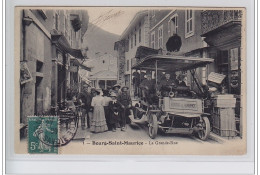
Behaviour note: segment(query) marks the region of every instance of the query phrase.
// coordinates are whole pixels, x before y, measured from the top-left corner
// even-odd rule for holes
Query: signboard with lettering
[[[164,111],[180,113],[202,113],[202,100],[200,99],[194,99],[178,98],[174,98],[164,97],[163,108]]]
[[[198,109],[197,102],[195,101],[188,101],[176,100],[172,100],[171,98],[170,103],[170,108],[172,109],[176,109],[189,110],[193,110],[197,111]]]
[[[213,82],[219,84],[221,84],[224,79],[226,76],[226,75],[221,74],[213,72],[211,72],[208,77],[208,81]]]

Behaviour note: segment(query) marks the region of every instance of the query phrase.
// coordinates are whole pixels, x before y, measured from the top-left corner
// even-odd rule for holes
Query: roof
[[[74,64],[81,67],[83,69],[88,70],[86,71],[91,71],[91,68],[87,66],[82,63],[80,63],[79,59],[75,58],[74,60],[72,59]]]
[[[129,34],[132,30],[132,26],[133,28],[137,23],[138,25],[137,21],[138,22],[144,17],[147,15],[148,15],[148,10],[144,10],[142,11],[141,11],[137,13],[136,14],[129,24],[120,37],[119,41],[120,40],[121,40],[128,35],[128,32]]]
[[[117,80],[117,73],[114,72],[109,70],[102,70],[104,71],[100,71],[89,77],[90,80],[97,80],[95,79],[104,80]]]
[[[132,69],[154,70],[155,70],[155,65],[157,60],[157,70],[166,71],[173,71],[171,72],[180,71],[184,71],[197,68],[200,67],[206,66],[206,65],[211,63],[214,62],[214,59],[208,58],[188,57],[183,56],[163,55],[151,55],[144,58],[139,62],[133,66],[132,65]]]

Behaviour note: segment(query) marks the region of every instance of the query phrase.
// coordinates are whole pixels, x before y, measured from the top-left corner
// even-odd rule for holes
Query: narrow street
[[[20,138],[23,151],[27,152],[29,126],[27,116],[57,115],[62,119],[56,133],[61,145],[66,145],[59,148],[62,154],[192,154],[241,154],[246,152],[246,138],[241,137],[246,135],[242,122],[245,118],[240,117],[244,109],[241,105],[242,100],[241,65],[241,36],[242,10],[221,10],[181,9],[175,10],[164,8],[153,9],[145,8],[116,8],[112,7],[98,12],[96,8],[87,8],[83,10],[68,11],[61,9],[46,10],[42,9],[29,10],[23,9],[20,33],[29,37],[23,36],[21,43],[26,43],[21,48],[20,120]],[[118,122],[124,127],[126,120],[126,116],[132,114],[136,119],[148,115],[150,127],[154,128],[159,123],[160,127],[166,130],[171,126],[176,129],[174,134],[158,132],[157,136],[153,139],[149,137],[147,124],[138,124],[126,125],[126,132],[117,127],[116,132],[106,131],[107,124],[111,124],[114,130]],[[92,133],[89,128],[77,127],[72,127],[70,121],[76,126],[74,116],[84,116],[92,112],[91,123],[94,131],[102,133]],[[192,132],[200,134],[200,139],[194,135],[183,134]],[[32,127],[48,128],[39,123]],[[212,16],[217,16],[216,22],[212,23]],[[38,44],[31,38],[37,38]],[[32,24],[31,19],[36,19]],[[231,24],[226,26],[227,22]]]
[[[125,132],[121,131],[122,130],[118,127],[116,132],[109,131],[102,133],[92,133],[87,129],[83,129],[79,126],[77,133],[72,142],[76,142],[80,140],[85,141],[91,140],[92,141],[98,141],[103,140],[108,138],[111,140],[115,140],[113,139],[120,140],[126,139],[133,140],[147,140],[147,141],[151,140],[158,141],[162,141],[171,140],[177,142],[183,142],[188,143],[186,142],[195,143],[218,144],[219,144],[217,140],[213,140],[210,137],[207,141],[203,141],[193,135],[177,134],[170,134],[159,132],[156,138],[155,139],[151,139],[148,134],[148,127],[145,125],[133,124],[131,125],[127,125],[127,128]]]

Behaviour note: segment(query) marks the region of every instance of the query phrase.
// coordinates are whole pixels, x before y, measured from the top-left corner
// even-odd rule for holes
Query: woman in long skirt
[[[97,89],[97,96],[93,97],[91,104],[91,105],[94,109],[93,114],[93,118],[91,122],[90,132],[95,132],[95,133],[107,131],[108,129],[105,116],[104,107],[104,99],[101,95],[101,90]]]

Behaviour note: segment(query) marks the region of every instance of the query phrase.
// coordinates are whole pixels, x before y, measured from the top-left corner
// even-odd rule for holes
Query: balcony
[[[242,14],[242,10],[206,10],[201,13],[202,31],[202,35],[200,36],[205,36],[210,33],[214,31],[221,30],[224,28],[228,27],[230,25],[237,24],[241,24]]]

